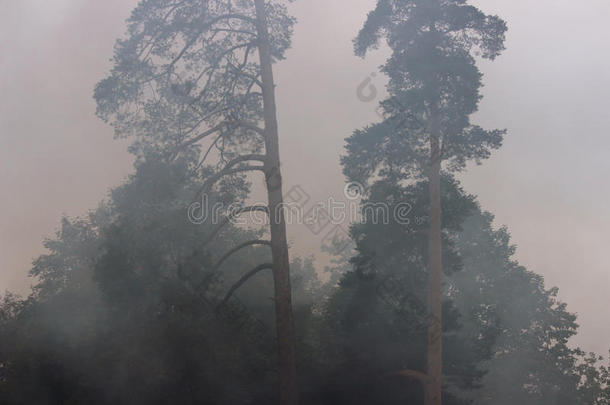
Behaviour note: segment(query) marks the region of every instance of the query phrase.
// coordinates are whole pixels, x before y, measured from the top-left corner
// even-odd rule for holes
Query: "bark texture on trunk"
[[[425,390],[425,405],[441,405],[442,377],[442,252],[441,229],[441,200],[440,181],[441,161],[439,115],[437,106],[433,105],[431,109],[429,130],[430,134],[430,165],[428,178],[429,182],[430,217],[428,241],[428,275],[429,279],[428,294],[428,329],[427,338],[428,342],[427,359],[427,372],[428,378]]]
[[[258,44],[263,88],[266,157],[265,166],[265,173],[268,196],[273,271],[275,295],[276,329],[279,359],[280,397],[280,405],[298,405],[298,399],[294,324],[293,320],[288,248],[283,207],[282,180],[280,166],[279,141],[276,111],[275,90],[272,67],[272,61],[264,0],[255,0],[258,36]]]

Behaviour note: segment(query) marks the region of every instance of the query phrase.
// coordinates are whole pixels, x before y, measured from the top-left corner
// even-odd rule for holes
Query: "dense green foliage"
[[[226,306],[216,307],[228,289],[244,273],[268,255],[264,247],[251,249],[229,259],[212,278],[211,265],[231,246],[252,237],[249,232],[229,225],[205,251],[199,249],[211,226],[190,224],[185,214],[185,205],[198,183],[189,178],[188,164],[169,165],[153,161],[141,164],[129,182],[113,191],[109,200],[84,219],[63,219],[56,238],[44,243],[49,252],[35,261],[31,272],[38,282],[26,300],[6,294],[1,305],[0,398],[6,404],[105,404],[172,403],[249,404],[274,403],[276,381],[271,274],[262,272],[241,287]],[[480,211],[473,197],[464,193],[453,179],[444,178],[446,252],[448,280],[444,309],[446,314],[447,403],[501,404],[519,402],[525,404],[604,404],[608,397],[608,369],[566,344],[569,337],[576,333],[575,317],[556,298],[556,289],[545,290],[541,277],[517,265],[506,229],[493,230],[491,215]],[[293,281],[303,404],[401,403],[420,400],[421,387],[391,372],[401,367],[420,368],[425,334],[421,284],[425,278],[422,250],[426,240],[414,224],[390,224],[365,223],[352,229],[357,248],[351,264],[343,256],[328,270],[336,282],[321,283],[310,260],[295,260]],[[425,183],[407,187],[382,182],[373,187],[372,199],[408,201],[425,213]],[[233,200],[245,186],[232,184],[220,198]],[[401,264],[409,257],[407,272]]]

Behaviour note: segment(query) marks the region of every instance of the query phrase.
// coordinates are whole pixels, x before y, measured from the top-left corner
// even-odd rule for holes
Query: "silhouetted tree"
[[[586,404],[600,402],[608,395],[607,369],[592,357],[584,357],[582,351],[570,347],[569,340],[577,331],[576,316],[568,311],[566,304],[557,300],[557,288],[546,289],[542,276],[529,271],[514,260],[515,249],[505,228],[493,229],[493,215],[480,209],[474,197],[465,193],[453,178],[442,176],[443,263],[446,275],[443,293],[443,348],[445,381],[442,400],[448,404],[471,403],[477,405],[520,403],[526,405],[549,404]],[[345,272],[324,310],[325,322],[320,330],[322,345],[319,357],[329,361],[320,371],[323,403],[423,403],[423,391],[417,383],[397,380],[397,375],[413,377],[412,373],[395,373],[400,369],[416,370],[425,365],[426,359],[426,245],[425,224],[417,220],[427,213],[428,197],[426,180],[408,186],[386,180],[375,181],[362,205],[387,203],[391,211],[400,204],[409,203],[412,208],[407,220],[394,217],[387,223],[376,220],[371,211],[363,209],[363,223],[351,228],[357,253],[351,260],[352,269]],[[345,258],[339,268],[349,264]]]
[[[489,156],[490,150],[501,146],[503,131],[487,131],[470,123],[469,116],[476,111],[480,97],[481,75],[476,66],[474,54],[493,60],[503,49],[506,25],[500,18],[486,15],[463,0],[378,0],[376,7],[369,15],[355,42],[355,53],[363,57],[368,50],[377,46],[381,38],[385,38],[393,53],[382,68],[388,76],[390,98],[382,103],[383,111],[387,118],[384,122],[356,132],[348,141],[348,156],[344,159],[345,171],[349,178],[366,180],[376,173],[396,172],[398,176],[424,176],[428,177],[430,198],[428,244],[428,347],[426,373],[417,375],[426,388],[426,405],[437,405],[441,404],[442,368],[442,310],[441,306],[442,268],[440,179],[443,161],[447,162],[447,170],[461,170],[469,158],[478,161]]]
[[[237,252],[226,259],[221,272],[216,264],[228,245],[240,245],[256,237],[260,231],[246,231],[228,223],[202,251],[201,242],[216,228],[211,224],[192,224],[184,214],[194,192],[201,187],[202,181],[193,179],[190,162],[179,159],[172,163],[148,159],[138,164],[136,172],[127,183],[113,190],[108,201],[88,216],[80,219],[63,219],[57,236],[44,242],[48,252],[36,259],[31,274],[37,280],[31,295],[25,301],[8,294],[0,307],[0,396],[3,404],[39,403],[48,404],[71,402],[84,404],[197,403],[232,404],[276,403],[278,399],[274,332],[273,283],[270,273],[258,274],[237,290],[231,291],[243,276],[243,269],[269,260],[271,256],[265,246]],[[313,295],[319,284],[310,260],[295,260],[294,270],[295,311],[301,336],[308,333],[312,315]],[[234,201],[246,186],[239,184],[225,184],[222,191],[209,193],[213,200]]]
[[[259,0],[191,0],[187,1],[147,0],[140,3],[129,20],[127,40],[118,40],[111,74],[97,85],[95,92],[99,116],[113,124],[117,137],[134,136],[136,140],[130,149],[139,156],[160,155],[171,161],[181,154],[201,153],[201,146],[206,148],[197,167],[204,164],[214,149],[218,149],[219,169],[209,174],[197,196],[205,195],[222,178],[256,171],[264,173],[268,198],[267,206],[245,207],[234,214],[263,209],[269,214],[270,241],[254,240],[230,250],[228,255],[254,245],[267,244],[272,250],[272,263],[256,265],[241,282],[261,271],[271,267],[274,277],[277,338],[279,358],[281,404],[296,404],[298,400],[289,262],[283,206],[278,132],[272,63],[282,57],[289,45],[294,21],[280,2]],[[258,53],[258,61],[252,60]]]

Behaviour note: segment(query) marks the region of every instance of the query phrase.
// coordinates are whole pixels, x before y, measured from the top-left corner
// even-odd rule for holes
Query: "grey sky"
[[[548,287],[557,285],[570,310],[578,313],[582,332],[575,342],[587,349],[605,353],[610,346],[610,324],[607,314],[610,280],[607,230],[610,224],[607,151],[610,147],[607,93],[610,88],[610,56],[605,50],[610,42],[607,20],[610,15],[610,3],[603,0],[568,1],[564,0],[490,0],[476,2],[486,11],[499,14],[510,24],[506,52],[493,63],[484,63],[485,97],[475,121],[487,127],[509,129],[504,147],[481,167],[473,167],[462,178],[467,191],[477,194],[484,208],[495,213],[497,225],[507,225],[518,248],[517,258],[530,269],[545,276]],[[114,39],[123,33],[124,21],[136,0],[0,0],[0,267],[0,289],[25,291],[30,282],[25,276],[31,259],[42,252],[41,238],[52,235],[62,214],[81,215],[92,208],[132,170],[124,142],[112,141],[112,130],[95,117],[91,89],[109,68]],[[375,0],[299,0],[290,7],[299,19],[292,48],[276,70],[284,171],[288,187],[300,184],[317,202],[343,195],[343,179],[339,164],[344,138],[355,129],[376,120],[376,101],[365,103],[356,98],[356,87],[384,61],[383,49],[362,60],[352,55],[351,41]],[[318,253],[319,240],[300,228],[291,228],[291,241],[299,254]],[[384,79],[379,75],[372,80],[382,98]]]

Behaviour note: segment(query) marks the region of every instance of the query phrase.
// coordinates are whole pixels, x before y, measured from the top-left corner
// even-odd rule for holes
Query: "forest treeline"
[[[325,269],[316,268],[314,258],[289,257],[284,216],[275,214],[284,203],[273,71],[273,64],[285,57],[296,21],[281,0],[142,0],[130,16],[126,37],[116,42],[112,71],[94,88],[98,116],[113,126],[116,136],[130,139],[136,160],[133,174],[85,217],[62,219],[56,236],[43,242],[47,252],[34,260],[30,273],[34,284],[26,298],[7,292],[0,301],[0,404],[294,404],[597,405],[610,405],[610,368],[601,356],[574,348],[569,341],[578,331],[577,318],[538,275],[518,263],[508,229],[494,227],[494,218],[461,185],[457,176],[471,160],[479,164],[501,146],[505,130],[486,130],[469,122],[481,98],[482,76],[476,65],[479,58],[494,59],[504,50],[505,22],[459,0],[378,0],[354,42],[355,53],[362,57],[385,41],[392,54],[381,68],[389,79],[388,98],[381,103],[382,121],[357,130],[346,139],[345,153],[340,158],[347,181],[362,185],[362,205],[396,208],[408,202],[414,222],[391,216],[380,222],[373,211],[362,209],[362,220],[350,226],[350,241],[337,239],[323,247],[334,259]],[[195,222],[187,213],[202,196],[210,206],[236,207],[219,220],[211,215]],[[268,223],[261,227],[240,227],[233,217],[252,212],[267,213]],[[247,205],[256,185],[265,187],[267,205]]]
[[[8,404],[196,404],[276,404],[277,384],[272,275],[264,271],[246,282],[223,304],[227,292],[248,270],[271,255],[263,246],[236,254],[216,270],[213,266],[229,247],[256,237],[252,232],[228,225],[204,252],[198,247],[214,227],[192,224],[184,213],[201,181],[193,180],[190,169],[195,160],[172,163],[142,161],[129,182],[113,191],[110,199],[85,218],[63,219],[56,237],[44,243],[49,252],[35,260],[31,273],[38,281],[27,299],[6,293],[1,304],[1,365],[0,402]],[[454,178],[443,179],[444,222],[447,271],[444,302],[446,404],[608,404],[608,368],[595,356],[570,347],[567,340],[577,333],[576,319],[556,297],[557,289],[545,289],[542,277],[517,264],[507,229],[493,229],[493,215],[481,210],[474,197],[465,193]],[[389,224],[362,224],[353,228],[356,250],[342,250],[323,278],[310,259],[296,259],[291,263],[301,400],[302,404],[422,403],[422,388],[415,382],[393,373],[398,369],[421,369],[425,361],[425,236],[411,226],[393,222]],[[408,200],[425,211],[426,186],[422,183],[407,187],[385,181],[377,183],[370,199]],[[244,191],[242,184],[233,184],[213,196],[228,201]]]

